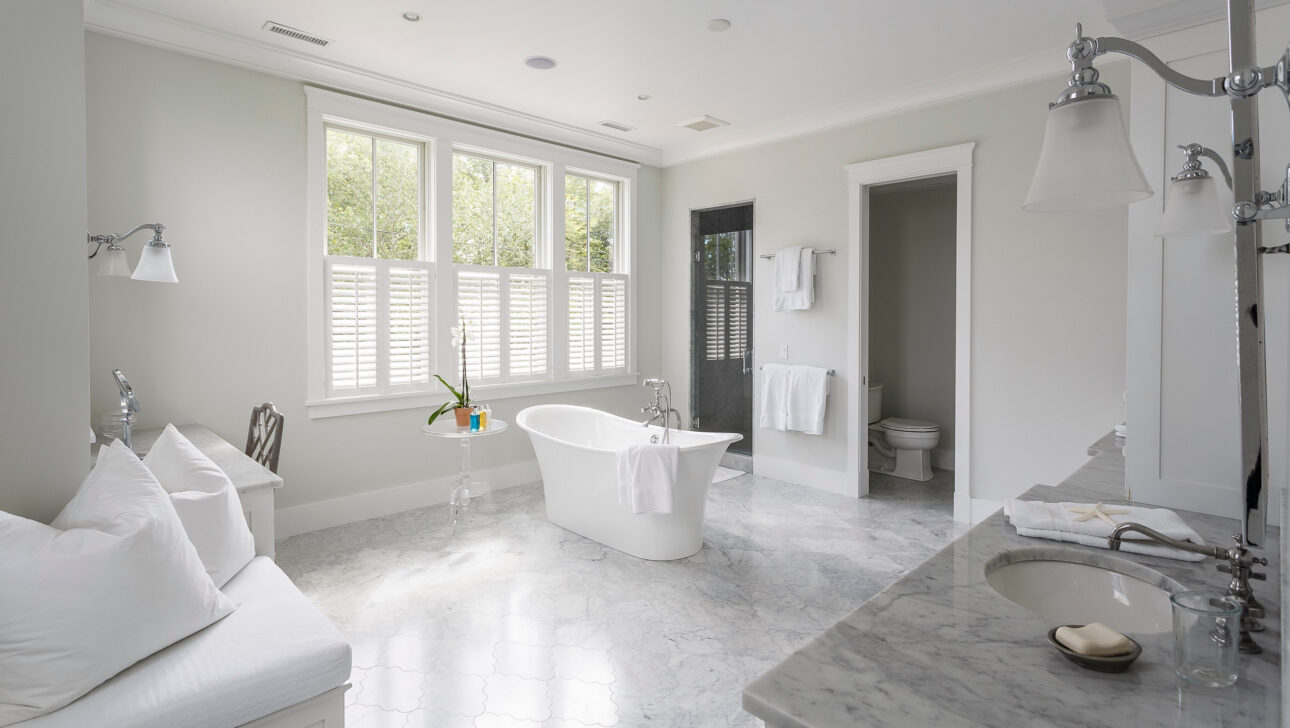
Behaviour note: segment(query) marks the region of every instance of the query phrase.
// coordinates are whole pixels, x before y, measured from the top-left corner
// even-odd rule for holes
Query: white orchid
[[[439,375],[434,375],[456,399],[445,403],[429,416],[428,423],[432,424],[441,415],[451,409],[466,407],[471,405],[470,392],[467,376],[467,343],[475,340],[474,334],[468,329],[467,322],[463,315],[460,319],[460,326],[450,328],[453,348],[460,348],[461,380],[461,387],[460,391],[454,388]]]

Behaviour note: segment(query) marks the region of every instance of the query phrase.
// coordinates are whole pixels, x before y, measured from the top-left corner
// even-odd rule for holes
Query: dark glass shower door
[[[729,448],[734,452],[752,454],[752,396],[754,379],[752,345],[752,204],[692,212],[692,377],[691,398],[692,428],[699,431],[741,433],[744,439]]]

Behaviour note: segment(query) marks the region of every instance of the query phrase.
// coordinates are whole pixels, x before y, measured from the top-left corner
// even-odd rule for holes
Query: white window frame
[[[433,371],[455,383],[459,369],[449,330],[456,325],[456,265],[452,263],[452,156],[453,151],[542,167],[539,215],[539,269],[549,268],[548,302],[550,367],[547,377],[535,380],[471,385],[472,397],[481,401],[589,389],[634,385],[638,379],[636,372],[636,191],[638,164],[321,89],[306,85],[307,125],[306,229],[308,358],[307,410],[311,419],[365,413],[439,406],[448,395],[441,387],[420,391],[329,397],[326,391],[326,337],[324,264],[327,210],[325,124],[362,132],[429,141],[423,167],[425,178],[423,244],[430,246],[423,258],[433,263]],[[567,357],[567,275],[564,252],[564,179],[566,172],[619,183],[619,231],[615,254],[615,272],[627,278],[627,306],[626,367],[610,372],[569,376]]]

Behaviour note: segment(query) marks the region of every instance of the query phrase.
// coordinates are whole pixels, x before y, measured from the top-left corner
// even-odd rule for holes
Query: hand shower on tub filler
[[[670,415],[676,415],[676,429],[681,429],[681,419],[679,411],[670,406],[672,394],[670,385],[666,380],[659,378],[646,378],[641,385],[653,389],[653,400],[641,409],[641,413],[648,416],[641,425],[647,427],[662,418],[664,430],[661,442],[665,444],[670,444]],[[650,442],[656,444],[660,442],[657,434],[651,436]],[[662,393],[666,387],[666,396]]]

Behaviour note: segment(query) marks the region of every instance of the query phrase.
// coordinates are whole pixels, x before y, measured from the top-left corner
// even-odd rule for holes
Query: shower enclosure
[[[692,260],[691,289],[691,428],[699,431],[740,433],[744,439],[729,446],[732,452],[748,455],[752,453],[752,401],[754,377],[752,342],[752,277],[753,203],[740,203],[734,205],[691,211]]]

